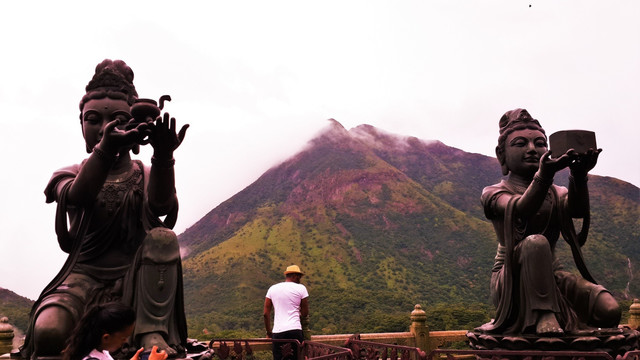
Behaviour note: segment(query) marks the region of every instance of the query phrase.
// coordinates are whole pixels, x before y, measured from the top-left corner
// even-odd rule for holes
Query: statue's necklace
[[[104,185],[101,191],[101,199],[99,205],[106,209],[107,214],[112,215],[120,207],[122,200],[127,192],[132,191],[132,192],[142,194],[143,190],[142,176],[142,172],[138,165],[134,162],[132,167],[126,175],[128,176],[119,177],[114,180],[107,180]]]

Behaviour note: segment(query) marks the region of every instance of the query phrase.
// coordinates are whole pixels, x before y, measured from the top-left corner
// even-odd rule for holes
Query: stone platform
[[[639,344],[640,332],[627,327],[616,328],[587,330],[564,335],[560,337],[544,337],[533,334],[529,335],[524,334],[515,336],[510,335],[491,334],[476,330],[467,333],[467,338],[472,349],[481,350],[530,350],[553,351],[599,351],[606,352],[613,356],[637,349]]]

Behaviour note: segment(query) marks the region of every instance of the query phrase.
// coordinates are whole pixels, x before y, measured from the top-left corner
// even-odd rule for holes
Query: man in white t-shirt
[[[302,343],[304,339],[301,323],[301,318],[308,316],[309,312],[308,301],[308,293],[306,287],[300,283],[303,273],[297,265],[292,265],[287,267],[285,273],[285,281],[271,286],[267,292],[265,300],[263,313],[265,326],[268,338],[277,339],[295,339]],[[273,351],[274,360],[283,360],[282,348],[283,343],[274,342]],[[291,357],[285,355],[284,359],[296,359],[297,347],[293,344]],[[274,324],[272,329],[270,324],[271,312],[272,308],[274,311]]]

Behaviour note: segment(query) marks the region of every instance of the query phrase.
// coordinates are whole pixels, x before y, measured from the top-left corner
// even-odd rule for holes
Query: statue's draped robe
[[[121,181],[106,181],[98,196],[95,206],[101,206],[109,213],[108,220],[101,224],[92,223],[92,209],[85,210],[67,204],[67,195],[71,185],[85,162],[55,171],[45,190],[47,203],[58,201],[55,226],[60,248],[69,255],[61,270],[43,291],[32,308],[30,324],[22,351],[23,357],[29,358],[33,351],[33,334],[35,320],[42,309],[54,305],[67,309],[76,323],[89,305],[111,301],[121,301],[138,309],[146,307],[152,312],[158,308],[153,299],[145,298],[145,292],[136,289],[139,270],[144,263],[141,246],[148,232],[154,228],[172,228],[177,217],[177,206],[162,221],[151,212],[146,198],[149,170],[140,161],[133,161],[132,169]],[[174,293],[170,294],[172,309],[158,318],[157,314],[146,314],[147,322],[164,323],[162,331],[169,335],[168,344],[186,344],[186,322],[184,314],[181,265],[179,255],[176,261],[177,282],[172,288]],[[157,327],[157,324],[145,324],[139,312],[135,329]],[[105,261],[105,253],[118,254]]]
[[[525,188],[517,188],[506,181],[502,182],[485,188],[481,197],[486,217],[491,220],[498,236],[499,243],[491,281],[491,294],[496,310],[496,316],[493,321],[482,326],[482,330],[495,333],[516,334],[536,331],[533,327],[537,324],[537,310],[554,312],[562,328],[569,332],[583,328],[590,318],[597,296],[606,289],[577,275],[564,271],[554,255],[554,250],[561,232],[567,241],[570,233],[576,233],[566,228],[573,225],[570,220],[567,203],[567,188],[552,185],[538,213],[528,220],[519,219],[515,211],[515,205],[524,192]],[[533,242],[526,238],[532,235],[537,240],[546,239],[550,247],[544,251],[531,251]],[[509,198],[502,217],[496,208],[497,199],[503,195]],[[545,237],[536,237],[537,234]]]

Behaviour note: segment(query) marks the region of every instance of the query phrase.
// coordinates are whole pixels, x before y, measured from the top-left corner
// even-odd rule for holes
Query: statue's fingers
[[[578,155],[578,154],[576,150],[572,148],[571,148],[567,150],[566,155],[570,156],[571,157],[579,156]]]
[[[178,134],[178,138],[180,144],[181,143],[185,137],[187,129],[188,129],[190,125],[189,124],[184,124]]]
[[[107,124],[105,127],[105,133],[109,133],[113,131],[120,123],[120,119],[116,119],[108,123]]]
[[[597,151],[595,152],[593,156],[594,162],[596,162],[599,156],[602,151],[602,149],[597,149]]]
[[[133,129],[135,129],[141,132],[149,132],[151,131],[150,126],[148,123],[142,122],[144,123],[140,123]]]

